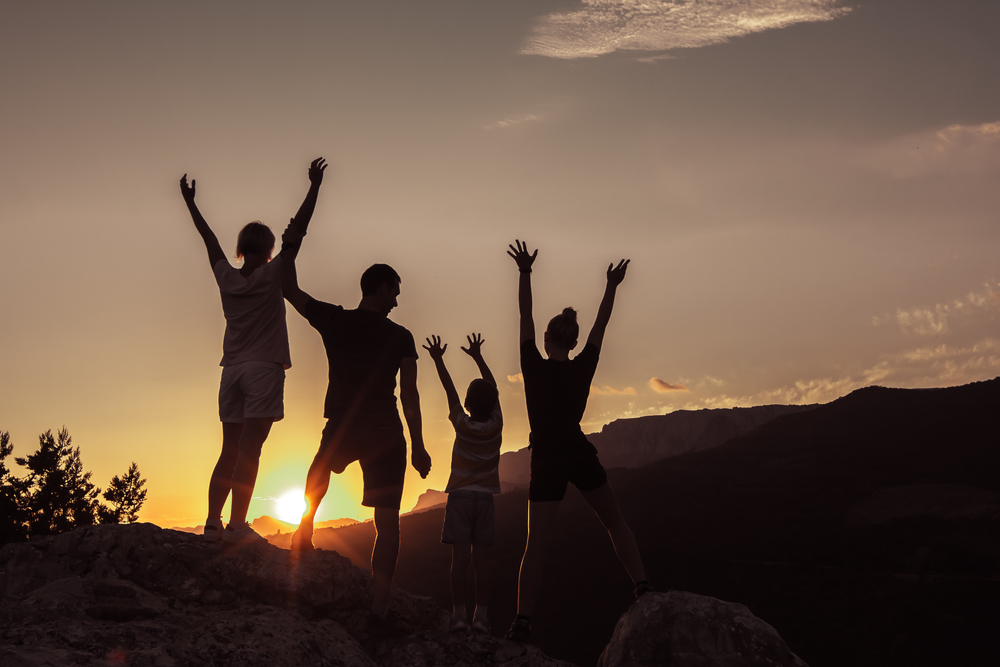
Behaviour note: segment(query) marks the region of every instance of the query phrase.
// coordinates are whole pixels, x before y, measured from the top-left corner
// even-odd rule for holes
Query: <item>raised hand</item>
[[[623,259],[618,264],[616,268],[613,263],[609,265],[607,272],[607,280],[609,285],[617,286],[623,282],[630,260],[628,259]]]
[[[431,337],[426,339],[428,344],[421,347],[427,350],[432,359],[436,361],[443,358],[443,356],[447,348],[447,344],[441,345],[441,337],[433,335]]]
[[[324,158],[320,157],[311,162],[308,172],[308,177],[311,183],[318,185],[322,183],[324,172],[327,166]]]
[[[467,336],[468,348],[464,347],[459,348],[474,359],[482,357],[481,347],[484,342],[482,335],[474,332],[471,336]]]
[[[536,258],[538,253],[538,248],[530,255],[527,250],[527,244],[515,239],[516,245],[509,245],[508,255],[512,257],[515,261],[519,270],[523,272],[530,272],[532,265]]]
[[[193,178],[188,186],[187,178],[187,174],[184,174],[180,180],[180,187],[184,200],[189,203],[191,203],[195,200],[196,182]]]

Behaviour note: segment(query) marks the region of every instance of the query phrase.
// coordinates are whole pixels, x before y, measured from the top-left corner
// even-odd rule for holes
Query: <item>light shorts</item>
[[[487,546],[493,546],[496,541],[494,494],[485,492],[456,490],[449,493],[442,533],[441,542],[447,544],[467,544]]]
[[[220,420],[225,423],[243,423],[245,419],[268,418],[277,421],[283,419],[283,393],[285,374],[283,365],[276,362],[249,361],[223,367],[219,396],[219,406]]]

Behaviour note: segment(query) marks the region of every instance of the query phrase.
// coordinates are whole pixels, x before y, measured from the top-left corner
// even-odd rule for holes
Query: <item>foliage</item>
[[[146,479],[141,477],[136,463],[132,462],[128,471],[124,477],[114,476],[108,488],[103,494],[103,498],[113,504],[109,507],[101,505],[98,510],[98,515],[101,523],[133,523],[137,521],[139,511],[146,497],[147,491],[143,489]]]
[[[0,543],[23,540],[31,536],[54,534],[99,522],[106,523],[135,522],[146,495],[144,482],[134,461],[124,477],[115,476],[103,496],[111,505],[100,503],[101,489],[91,482],[92,473],[84,470],[79,446],[74,448],[68,430],[64,427],[54,436],[50,430],[40,435],[38,449],[27,456],[14,458],[17,464],[27,469],[26,477],[16,477],[4,462],[14,449],[8,432],[0,432]]]

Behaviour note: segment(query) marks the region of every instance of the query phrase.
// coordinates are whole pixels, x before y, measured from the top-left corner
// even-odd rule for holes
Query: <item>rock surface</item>
[[[685,667],[806,667],[805,663],[794,654],[771,626],[754,616],[745,606],[680,591],[665,593],[647,593],[622,616],[607,647],[599,659],[598,667],[652,667],[656,666]]]
[[[569,663],[551,659],[536,649],[489,636],[451,635],[447,630],[448,615],[429,599],[394,590],[389,608],[407,624],[410,633],[391,639],[373,638],[364,631],[370,603],[371,576],[335,552],[322,550],[294,559],[289,552],[267,544],[240,547],[206,542],[199,536],[145,524],[93,526],[54,536],[3,546],[0,555],[0,666],[87,665],[237,665],[244,666],[323,665],[346,667],[476,665],[512,667],[570,667]]]

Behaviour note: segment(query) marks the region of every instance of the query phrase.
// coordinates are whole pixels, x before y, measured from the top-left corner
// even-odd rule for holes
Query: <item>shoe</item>
[[[515,618],[510,628],[506,634],[505,639],[521,643],[527,642],[530,637],[531,629],[531,624],[529,619],[525,618]]]
[[[242,546],[256,544],[268,544],[267,540],[255,532],[248,523],[244,522],[242,526],[236,527],[231,522],[222,533],[222,541],[231,544]]]
[[[491,630],[487,619],[480,617],[475,617],[471,628],[474,633],[483,634],[490,634]]]
[[[290,543],[290,549],[293,554],[299,553],[300,554],[314,551],[315,547],[312,542],[312,533],[306,534],[298,528],[293,534]]]
[[[222,537],[223,531],[223,526],[221,520],[217,520],[213,521],[206,521],[203,532],[204,541],[213,542],[219,541]]]
[[[463,633],[469,631],[469,625],[462,619],[453,617],[450,626],[450,632],[455,633]]]
[[[650,584],[646,581],[642,581],[637,584],[634,591],[634,595],[637,600],[643,595],[654,591]]]
[[[370,613],[366,623],[366,633],[372,636],[379,637],[392,637],[410,634],[410,627],[406,624],[394,614],[389,612],[384,619],[373,612]]]

